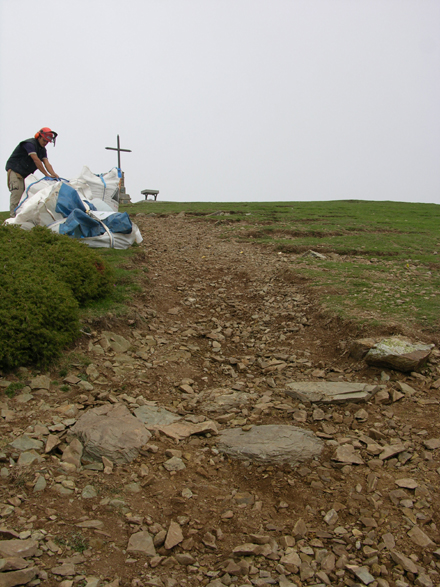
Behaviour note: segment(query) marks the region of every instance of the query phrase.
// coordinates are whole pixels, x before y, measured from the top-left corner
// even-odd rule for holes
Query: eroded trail
[[[29,386],[20,396],[3,400],[2,516],[6,527],[39,548],[25,558],[47,585],[97,584],[166,586],[279,585],[439,585],[438,541],[439,431],[438,357],[434,355],[430,374],[406,376],[402,373],[372,369],[350,358],[347,352],[350,335],[348,328],[322,315],[305,287],[289,268],[284,255],[247,243],[221,238],[224,227],[181,216],[162,218],[140,215],[135,218],[145,238],[132,266],[145,275],[142,293],[132,301],[133,313],[126,321],[108,319],[106,324],[91,324],[92,334],[78,342],[77,361],[63,382],[56,371],[38,376],[24,372]],[[112,410],[116,407],[134,413],[153,434],[130,464],[91,463],[74,442],[72,428],[86,410]],[[368,385],[367,401],[326,404],[300,401],[285,393],[290,383],[305,382]],[[291,425],[307,433],[292,442],[288,436]],[[238,436],[238,448],[227,443]]]

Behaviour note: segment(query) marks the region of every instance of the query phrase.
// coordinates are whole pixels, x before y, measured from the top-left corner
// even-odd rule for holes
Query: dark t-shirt
[[[47,158],[47,153],[46,148],[41,146],[37,139],[33,138],[20,142],[19,144],[14,150],[6,164],[6,170],[10,169],[21,175],[24,178],[36,171],[37,167],[30,155],[32,153],[36,153],[38,157],[41,161]]]

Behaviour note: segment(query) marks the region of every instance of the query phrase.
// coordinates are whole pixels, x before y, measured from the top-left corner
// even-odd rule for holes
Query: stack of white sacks
[[[89,246],[96,248],[101,247],[123,249],[130,247],[134,242],[140,243],[143,239],[138,227],[131,221],[126,213],[120,214],[118,210],[119,204],[119,171],[116,167],[104,174],[94,175],[86,165],[78,177],[70,180],[57,180],[49,178],[38,179],[32,175],[26,178],[25,191],[16,210],[16,216],[4,223],[19,225],[24,229],[29,230],[38,225],[45,226],[56,232],[78,238]],[[75,230],[69,228],[74,217]],[[82,226],[81,218],[87,221]],[[63,205],[58,201],[63,200]]]

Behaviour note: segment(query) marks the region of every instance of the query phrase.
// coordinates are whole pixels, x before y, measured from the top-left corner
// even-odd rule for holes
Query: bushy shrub
[[[71,238],[58,235],[43,227],[37,227],[28,232],[13,226],[1,226],[0,232],[0,368],[8,370],[27,364],[46,365],[60,354],[61,350],[79,335],[79,307],[89,300],[104,296],[110,291],[112,273],[96,251]]]
[[[43,227],[36,227],[29,232],[20,230],[13,226],[4,226],[0,229],[7,233],[3,236],[0,231],[0,245],[6,239],[8,243],[7,250],[0,252],[0,262],[6,254],[7,262],[14,262],[20,259],[24,261],[29,260],[38,261],[39,266],[44,267],[47,273],[51,272],[61,281],[69,285],[76,300],[82,305],[90,300],[105,296],[111,291],[113,275],[112,271],[97,252],[79,241],[67,236],[61,236]]]

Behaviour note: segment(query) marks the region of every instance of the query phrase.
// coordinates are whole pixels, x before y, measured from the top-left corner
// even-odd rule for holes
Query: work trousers
[[[9,169],[7,173],[7,178],[8,188],[10,192],[10,216],[13,217],[15,216],[15,210],[19,204],[20,200],[25,188],[24,178],[19,174]]]

